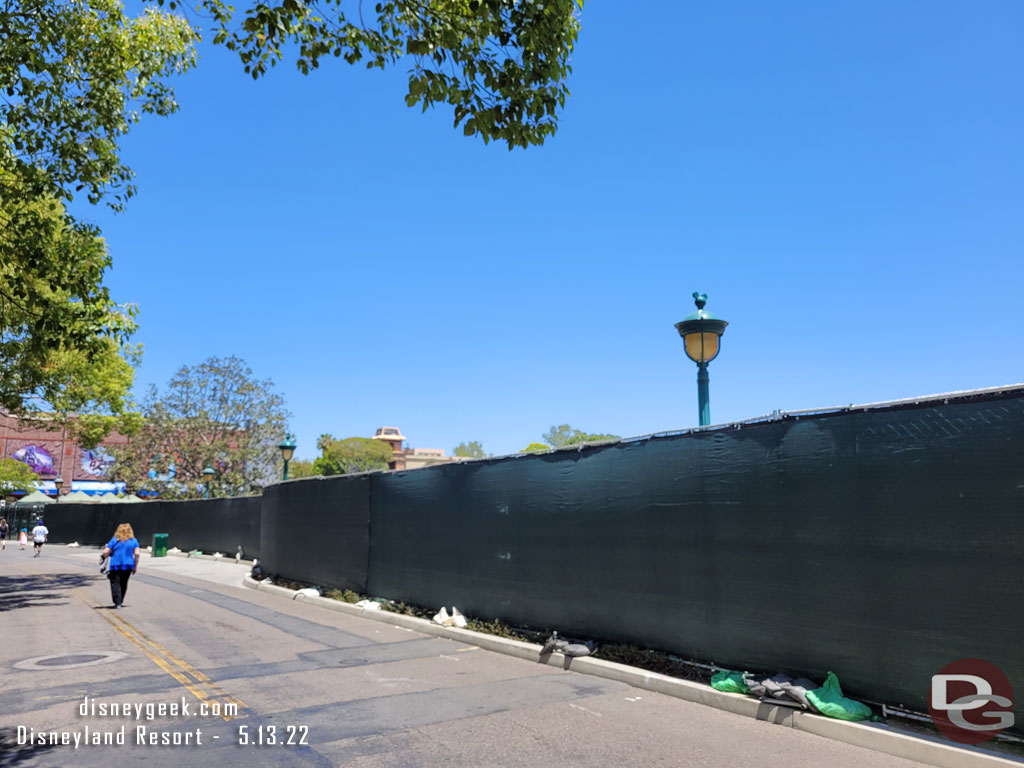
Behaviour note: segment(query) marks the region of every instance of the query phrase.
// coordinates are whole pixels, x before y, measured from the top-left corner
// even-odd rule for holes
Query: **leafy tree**
[[[371,15],[369,7],[340,0],[282,0],[254,3],[237,16],[226,0],[200,0],[200,6],[214,18],[215,41],[238,53],[245,70],[257,79],[284,57],[285,51],[297,50],[296,66],[303,74],[318,67],[324,57],[341,57],[350,64],[365,62],[367,68],[384,68],[411,57],[406,104],[411,107],[421,103],[423,111],[437,103],[452,106],[455,128],[461,124],[464,135],[505,142],[509,148],[540,144],[557,130],[557,111],[563,107],[569,92],[565,82],[571,71],[569,60],[580,27],[577,11],[582,9],[584,0],[387,0],[377,3]],[[179,0],[158,0],[174,9]]]
[[[590,442],[619,439],[618,435],[604,434],[589,434],[576,429],[567,424],[552,427],[543,436],[545,443],[552,448],[559,448],[571,445]]]
[[[454,448],[453,453],[457,457],[480,458],[485,458],[487,454],[485,452],[480,441],[472,441],[468,443],[463,442]]]
[[[100,440],[126,410],[139,349],[126,346],[135,328],[133,307],[114,304],[102,282],[111,260],[97,229],[72,219],[61,203],[83,189],[93,203],[111,191],[114,208],[132,193],[131,172],[118,158],[118,141],[142,113],[168,114],[178,108],[164,77],[187,68],[194,60],[193,33],[182,17],[152,8],[134,19],[125,14],[119,0],[8,0],[0,11],[0,406],[25,418],[47,410],[66,423],[71,412],[97,415],[80,436],[86,443]]]
[[[0,168],[18,176],[32,200],[52,193],[68,199],[83,188],[92,203],[114,190],[113,205],[118,208],[135,190],[129,183],[133,175],[118,157],[118,141],[144,113],[167,115],[178,109],[172,89],[165,83],[168,76],[185,70],[195,62],[194,32],[182,17],[151,7],[135,19],[125,14],[121,0],[8,0],[0,14],[0,90],[5,98],[0,103]]]
[[[289,472],[288,470],[289,479],[296,479],[315,476],[321,474],[314,469],[314,461],[306,460],[296,460],[294,459],[289,462]]]
[[[65,419],[73,412],[119,415],[127,410],[139,348],[126,344],[135,327],[132,317],[135,308],[115,304],[100,283],[111,260],[95,229],[73,221],[54,196],[31,197],[16,175],[0,168],[0,407],[24,417],[46,411]]]
[[[541,453],[550,450],[551,446],[541,443],[533,442],[524,448],[520,453]]]
[[[263,486],[281,478],[281,461],[278,445],[285,435],[288,414],[282,397],[274,392],[272,381],[257,380],[243,360],[236,357],[211,358],[196,366],[179,368],[162,394],[153,387],[143,405],[141,426],[126,448],[111,449],[115,462],[112,469],[113,479],[124,481],[136,489],[155,490],[165,497],[193,497],[203,494],[198,485],[207,482],[202,470],[208,467],[215,469],[213,484],[218,495],[240,495],[257,492]]]
[[[571,53],[578,35],[583,0],[390,0],[377,3],[372,13],[361,4],[335,0],[274,0],[252,3],[238,11],[223,0],[199,0],[197,9],[209,18],[214,41],[238,53],[245,71],[257,79],[292,52],[299,71],[307,74],[327,56],[382,69],[406,60],[411,64],[406,99],[408,106],[448,104],[465,135],[505,142],[510,148],[540,144],[557,130],[557,114],[567,100]],[[0,168],[17,173],[29,187],[30,197],[52,192],[67,198],[84,189],[91,203],[106,198],[118,209],[134,192],[132,171],[120,159],[118,141],[143,114],[169,115],[179,108],[167,79],[194,66],[198,34],[176,10],[180,0],[156,0],[162,8],[149,7],[136,18],[126,13],[120,0],[8,0],[0,14],[0,144]]]
[[[136,17],[126,14],[120,0],[7,0],[0,12],[0,366],[0,405],[17,412],[27,398],[49,403],[60,412],[85,411],[109,417],[122,413],[131,378],[131,353],[122,348],[134,329],[131,309],[112,304],[101,278],[110,261],[97,230],[75,221],[58,203],[83,191],[92,204],[104,200],[117,210],[134,194],[133,173],[120,157],[119,140],[143,114],[169,115],[179,108],[168,78],[193,66],[198,33],[176,11],[179,0],[156,0],[171,11],[150,7]],[[570,55],[578,34],[583,0],[395,0],[377,3],[372,17],[361,2],[346,10],[341,0],[274,0],[252,4],[238,13],[222,0],[200,0],[217,42],[238,53],[246,71],[257,79],[288,52],[297,52],[296,65],[304,74],[318,67],[323,57],[342,57],[350,64],[365,62],[368,68],[384,68],[408,57],[411,63],[406,100],[408,106],[448,104],[464,134],[522,147],[543,143],[557,128],[557,113],[565,104]],[[111,421],[93,421],[82,437],[93,441]]]
[[[7,0],[0,14],[0,405],[16,412],[28,401],[48,403],[61,414],[76,411],[104,417],[83,426],[82,439],[96,442],[125,408],[134,352],[123,347],[134,330],[131,308],[113,304],[101,280],[110,260],[96,229],[76,222],[59,204],[83,191],[91,203],[105,200],[117,210],[134,194],[133,173],[120,157],[119,140],[143,114],[169,115],[179,108],[168,78],[193,66],[198,33],[176,11],[179,0],[156,0],[170,11],[150,7],[136,17],[126,14],[120,0]],[[211,20],[214,41],[238,53],[246,71],[256,79],[294,50],[298,69],[306,74],[325,57],[342,57],[350,64],[365,62],[368,68],[385,68],[409,57],[411,63],[406,100],[408,106],[448,104],[465,135],[505,142],[509,148],[540,144],[557,129],[557,114],[568,96],[569,59],[578,34],[583,0],[394,0],[377,3],[372,17],[361,2],[346,10],[340,0],[276,0],[254,3],[238,13],[222,0],[201,0],[199,6]]]
[[[25,464],[13,459],[1,459],[0,464],[0,494],[7,494],[17,491],[24,491],[29,492],[34,490],[39,479],[38,475]]]
[[[327,476],[363,472],[386,469],[392,457],[392,447],[384,441],[370,438],[354,437],[338,440],[326,434],[320,437],[318,445],[322,453],[313,463],[314,473]]]

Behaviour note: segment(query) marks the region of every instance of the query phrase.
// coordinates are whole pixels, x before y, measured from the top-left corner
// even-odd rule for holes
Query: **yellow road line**
[[[151,640],[121,616],[101,612],[100,614],[115,630],[138,647],[152,661],[161,669],[168,674],[199,700],[205,703],[231,704],[237,706],[239,717],[248,706],[239,699],[229,694],[209,680],[206,675],[172,654],[160,645]],[[80,590],[75,590],[76,596],[92,608],[100,607],[84,596]],[[226,721],[233,720],[235,715],[220,715]]]
[[[204,673],[177,657],[161,645],[151,639],[140,630],[132,625],[119,614],[114,614],[113,618],[120,622],[133,631],[154,649],[200,683],[204,684],[223,700],[237,704],[240,710],[246,706],[241,700],[228,693],[211,681]]]

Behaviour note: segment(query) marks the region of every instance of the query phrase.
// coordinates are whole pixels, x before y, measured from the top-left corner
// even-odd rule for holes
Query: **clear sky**
[[[693,310],[692,291],[709,293],[708,310],[729,321],[720,356],[710,367],[712,422],[746,419],[772,411],[872,401],[1023,382],[1024,272],[1024,4],[1017,0],[680,3],[590,1],[586,6],[562,128],[544,147],[514,151],[462,137],[445,108],[423,114],[404,105],[406,66],[381,74],[333,60],[306,78],[286,64],[255,83],[228,52],[204,45],[199,67],[175,82],[181,112],[144,121],[122,145],[141,189],[124,214],[75,207],[102,227],[115,261],[108,282],[116,299],[138,303],[145,356],[137,383],[163,385],[178,366],[236,354],[285,395],[301,458],[313,458],[318,434],[370,436],[381,425],[400,426],[413,447],[453,448],[460,441],[479,440],[490,454],[516,452],[556,423],[627,436],[691,427],[697,422],[696,375],[673,325]]]

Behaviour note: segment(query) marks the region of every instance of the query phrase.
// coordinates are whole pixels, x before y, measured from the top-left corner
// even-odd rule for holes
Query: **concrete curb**
[[[211,554],[191,555],[185,551],[179,552],[168,552],[166,556],[190,559],[197,559],[210,560],[218,562],[226,562],[233,565],[236,564],[233,554],[226,554],[220,558],[216,558]],[[254,560],[248,560],[243,558],[238,564],[251,568],[254,563]],[[147,553],[143,550],[144,553],[152,557],[152,552]]]
[[[485,649],[527,660],[617,681],[639,688],[803,731],[852,745],[943,768],[997,768],[1003,766],[1021,767],[1023,763],[974,748],[960,748],[926,737],[912,736],[880,724],[846,722],[787,707],[773,705],[745,695],[720,692],[709,686],[590,657],[567,657],[559,653],[541,656],[541,646],[468,630],[442,626],[425,619],[378,610],[369,610],[330,598],[305,596],[286,588],[262,583],[245,574],[243,581],[244,586],[291,600],[308,603],[330,610],[411,629],[429,635],[447,638]]]
[[[211,554],[191,555],[186,551],[168,552],[166,556],[190,559],[202,559],[235,564],[234,554],[226,554],[220,558],[216,558]],[[53,542],[53,547],[62,547],[66,549],[80,549],[85,550],[92,549],[99,551],[103,549],[103,545],[80,545],[77,547],[70,547],[70,543]],[[255,561],[244,558],[238,564],[243,565],[251,569]],[[152,552],[147,552],[145,547],[142,547],[142,554],[153,558]]]

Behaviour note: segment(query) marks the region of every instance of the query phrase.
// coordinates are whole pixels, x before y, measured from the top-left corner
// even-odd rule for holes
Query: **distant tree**
[[[293,460],[289,461],[289,479],[297,479],[307,477],[316,476],[321,474],[315,470],[314,461],[306,460]]]
[[[544,452],[550,450],[551,446],[542,443],[538,443],[534,442],[525,447],[520,453],[539,453]]]
[[[553,426],[542,436],[546,444],[554,449],[576,444],[608,440],[619,439],[619,436],[610,434],[589,434],[576,429],[567,424]]]
[[[184,366],[173,376],[164,393],[153,387],[143,405],[140,429],[126,447],[111,449],[115,461],[111,470],[112,479],[124,481],[136,489],[155,490],[163,496],[188,498],[201,495],[206,481],[203,470],[210,466],[215,472],[212,483],[218,495],[243,495],[257,492],[264,486],[281,478],[282,461],[278,445],[285,436],[288,414],[282,397],[274,392],[271,380],[256,380],[244,361],[236,357],[212,358],[196,366]]]
[[[352,437],[344,439],[336,439],[325,433],[318,441],[318,446],[321,450],[321,456],[313,462],[314,473],[325,476],[346,474],[386,469],[393,453],[390,445],[384,441],[361,437]]]
[[[468,443],[464,442],[455,447],[453,454],[458,457],[477,458],[485,458],[487,454],[485,452],[480,441],[472,441]]]
[[[0,493],[7,494],[17,491],[30,492],[35,489],[39,476],[25,464],[14,459],[1,459],[0,464]]]

